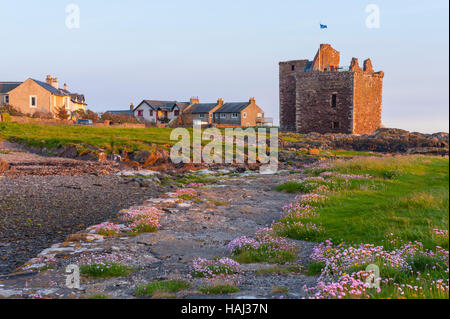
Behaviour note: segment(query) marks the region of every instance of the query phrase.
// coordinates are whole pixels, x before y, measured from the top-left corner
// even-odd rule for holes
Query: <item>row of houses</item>
[[[54,78],[50,75],[47,75],[45,82],[30,78],[23,82],[0,82],[0,106],[10,105],[22,113],[31,115],[37,112],[44,113],[54,114],[63,107],[72,114],[78,110],[85,110],[87,105],[83,94],[73,93],[68,90],[67,84],[63,84],[63,88],[59,88],[58,78]]]
[[[189,102],[168,101],[154,100],[144,100],[135,107],[132,105],[129,110],[115,111],[106,111],[112,114],[124,114],[133,116],[142,122],[153,123],[157,124],[172,123],[184,126],[191,126],[192,124],[222,126],[258,126],[272,124],[272,120],[265,117],[264,112],[256,103],[254,98],[250,98],[247,102],[224,102],[222,98],[213,103],[200,103],[199,97],[192,97]]]
[[[241,102],[226,102],[220,97],[216,102],[200,103],[199,97],[192,97],[188,102],[152,100],[144,100],[135,107],[132,104],[129,110],[115,111],[106,111],[107,113],[133,116],[141,122],[145,123],[166,124],[173,124],[186,126],[195,124],[221,126],[255,126],[271,124],[271,119],[265,118],[264,112],[256,103],[254,98]],[[59,87],[58,78],[47,75],[45,82],[30,78],[23,82],[0,82],[0,106],[9,105],[24,114],[32,115],[36,113],[55,115],[61,108],[65,108],[70,115],[75,115],[79,110],[86,111],[86,102],[83,94],[69,92],[67,84]]]

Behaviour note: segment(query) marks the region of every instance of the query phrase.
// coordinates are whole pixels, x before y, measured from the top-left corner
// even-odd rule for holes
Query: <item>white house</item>
[[[143,100],[139,105],[134,108],[133,113],[136,118],[143,121],[157,123],[168,123],[177,118],[178,118],[185,108],[191,104],[188,102],[167,101],[147,100]]]

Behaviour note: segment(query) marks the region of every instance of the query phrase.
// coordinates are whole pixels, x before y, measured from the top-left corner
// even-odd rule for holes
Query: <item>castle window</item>
[[[292,65],[291,68],[292,71],[296,70],[295,69],[295,65]]]
[[[331,105],[332,107],[336,107],[337,105],[337,94],[332,94]]]
[[[339,129],[340,127],[340,122],[332,122],[332,128],[335,129]]]

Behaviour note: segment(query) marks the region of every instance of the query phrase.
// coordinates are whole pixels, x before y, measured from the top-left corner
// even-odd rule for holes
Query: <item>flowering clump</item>
[[[448,242],[448,230],[446,229],[433,229],[433,232],[435,236]]]
[[[192,272],[193,276],[195,277],[210,278],[214,278],[218,276],[218,275],[222,275],[226,276],[235,274],[239,272],[239,263],[229,258],[223,258],[216,260],[210,260],[198,258],[193,261]]]
[[[173,197],[175,197],[186,200],[191,200],[196,197],[198,196],[197,191],[191,188],[181,188],[183,189],[179,189],[174,193],[170,195]]]
[[[335,282],[330,282],[326,283],[322,281],[318,283],[316,287],[310,288],[304,285],[304,289],[307,295],[309,295],[311,299],[338,299],[349,298],[354,299],[369,298],[368,292],[368,288],[370,288],[370,284],[365,281],[370,274],[364,271],[359,272],[351,275],[347,274],[343,275]]]
[[[298,195],[295,199],[296,202],[305,205],[315,205],[325,201],[328,198],[324,195],[312,193],[309,194],[306,194]]]
[[[316,246],[311,257],[313,262],[322,264],[323,268],[316,288],[304,288],[310,298],[368,298],[376,296],[402,298],[448,298],[448,251],[440,247],[436,247],[435,251],[424,249],[422,243],[418,242],[403,244],[400,248],[390,251],[386,251],[383,246],[377,246],[365,244],[354,246],[342,244],[334,245],[331,239]],[[374,290],[369,287],[367,278],[370,274],[363,270],[370,264],[376,264],[380,269],[382,278],[376,278],[387,292],[380,288]],[[447,277],[447,283],[442,280],[436,280],[427,283],[428,279],[421,278],[419,270],[430,271],[439,271]],[[400,274],[400,278],[411,275],[411,284],[398,284],[395,279]]]
[[[133,232],[137,233],[148,232],[156,232],[160,225],[159,221],[161,212],[157,209],[152,207],[141,207],[125,212],[122,216],[122,220],[130,223],[129,226]]]
[[[230,242],[227,247],[235,258],[236,259],[243,262],[259,262],[280,263],[284,263],[295,259],[296,255],[294,246],[290,244],[284,239],[275,235],[272,228],[265,228],[260,230],[255,234],[255,238],[241,237]]]
[[[118,277],[127,276],[136,269],[128,265],[132,262],[132,257],[124,255],[105,254],[103,255],[96,255],[84,256],[80,261],[80,270],[81,274],[91,277],[101,278]]]
[[[120,227],[117,225],[113,223],[109,222],[105,222],[105,223],[94,225],[92,228],[97,234],[105,236],[115,236],[119,234],[120,232]]]

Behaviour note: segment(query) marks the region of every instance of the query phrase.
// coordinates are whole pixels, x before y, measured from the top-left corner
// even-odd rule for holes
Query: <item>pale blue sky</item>
[[[0,81],[24,80],[29,77],[43,80],[48,73],[57,76],[62,84],[67,81],[70,90],[85,94],[90,108],[96,111],[127,108],[131,102],[136,104],[145,98],[184,101],[195,95],[203,102],[212,102],[221,96],[227,101],[244,101],[253,96],[268,116],[278,118],[279,101],[278,86],[278,61],[295,59],[313,58],[319,44],[319,22],[328,25],[328,29],[321,32],[321,42],[328,43],[341,52],[341,65],[348,65],[352,57],[358,57],[361,63],[367,57],[371,58],[375,69],[385,71],[383,123],[387,126],[427,132],[449,131],[449,42],[448,0],[420,1],[409,0],[379,1],[285,0],[281,1],[251,0],[229,1],[203,0],[149,0],[34,1],[8,1],[0,0],[1,49],[0,54]],[[379,5],[381,28],[369,30],[365,24],[366,16],[365,7],[371,3]],[[66,17],[65,8],[70,3],[78,4],[81,12],[79,29],[68,29],[65,24]]]

